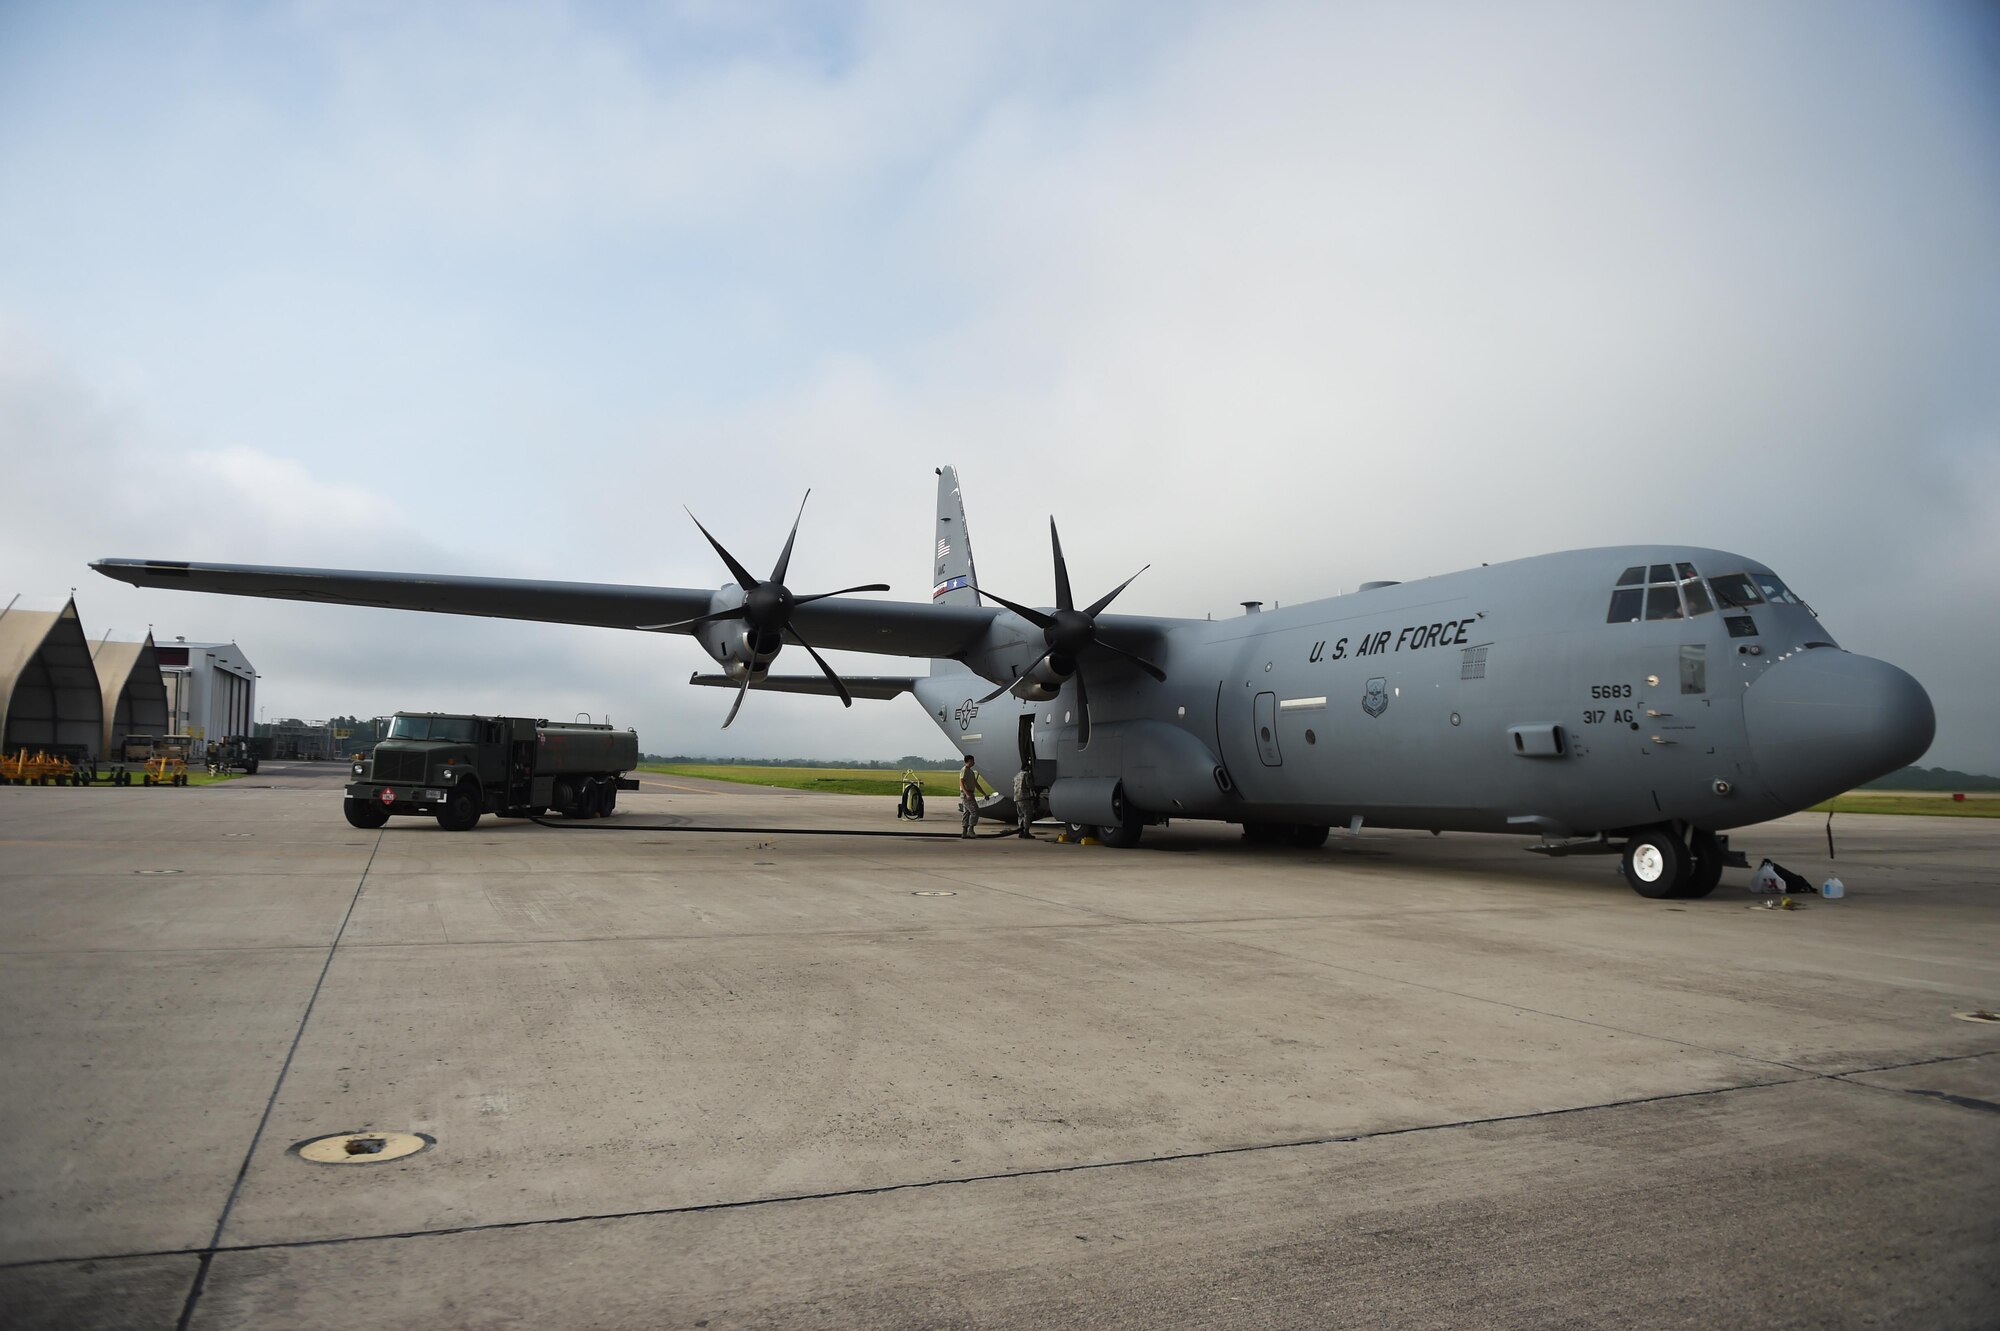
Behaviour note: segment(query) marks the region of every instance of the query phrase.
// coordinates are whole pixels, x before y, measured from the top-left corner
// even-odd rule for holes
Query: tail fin
[[[944,605],[980,605],[976,574],[956,467],[946,466],[937,469],[938,479],[936,538],[932,562],[934,570],[933,603]]]

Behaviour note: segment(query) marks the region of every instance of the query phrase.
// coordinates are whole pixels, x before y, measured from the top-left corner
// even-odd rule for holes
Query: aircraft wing
[[[912,690],[916,677],[864,676],[841,675],[841,680],[853,698],[891,699]],[[822,675],[770,676],[751,687],[756,692],[780,692],[837,697],[837,692],[830,681]],[[694,673],[689,682],[694,685],[739,689],[742,683],[725,675]]]
[[[712,590],[347,570],[238,565],[138,559],[102,559],[90,565],[103,575],[138,586],[254,597],[630,629],[690,619],[710,611]],[[951,657],[969,648],[1004,611],[990,606],[936,605],[837,597],[797,607],[792,620],[816,647],[922,658]]]

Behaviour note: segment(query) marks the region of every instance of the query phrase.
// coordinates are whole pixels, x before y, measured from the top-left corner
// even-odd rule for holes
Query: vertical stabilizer
[[[934,605],[980,605],[981,601],[976,592],[977,582],[959,482],[955,466],[937,468],[938,482],[936,528],[932,562],[934,576],[932,598]]]

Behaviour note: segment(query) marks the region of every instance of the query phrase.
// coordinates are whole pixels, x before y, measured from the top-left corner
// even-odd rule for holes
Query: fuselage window
[[[1713,608],[1707,591],[1704,585],[1698,578],[1684,583],[1682,588],[1686,602],[1688,617],[1694,617],[1710,613]]]
[[[1679,648],[1680,688],[1682,694],[1700,694],[1706,691],[1705,657],[1707,648],[1702,644],[1684,644]]]
[[[1678,587],[1674,585],[1650,586],[1647,591],[1646,620],[1659,620],[1678,619],[1683,617],[1682,604]]]
[[[1634,566],[1627,569],[1619,578],[1616,585],[1620,587],[1642,585],[1646,580],[1644,566]]]
[[[1623,623],[1640,621],[1643,611],[1644,589],[1635,587],[1615,589],[1607,618],[1607,623]]]
[[[1672,582],[1676,580],[1676,575],[1672,566],[1668,564],[1656,564],[1651,566],[1647,582],[1652,583]]]

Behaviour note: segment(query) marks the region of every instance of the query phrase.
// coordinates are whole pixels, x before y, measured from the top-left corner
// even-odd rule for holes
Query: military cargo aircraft
[[[841,697],[915,695],[951,739],[1002,787],[1028,763],[1054,817],[1096,831],[1108,846],[1135,846],[1146,826],[1181,817],[1239,823],[1252,840],[1317,846],[1336,825],[1527,834],[1542,854],[1619,853],[1627,882],[1646,898],[1706,896],[1733,862],[1724,831],[1797,811],[1915,761],[1934,738],[1935,711],[1919,682],[1892,664],[1843,651],[1807,604],[1765,564],[1721,550],[1666,545],[1601,548],[1542,555],[1413,581],[1369,583],[1352,594],[1219,620],[1107,614],[1131,579],[1079,608],[1053,520],[1054,606],[1008,601],[977,584],[956,470],[940,468],[932,600],[925,604],[853,598],[882,584],[797,596],[785,585],[798,519],[769,578],[759,580],[702,527],[735,581],[713,590],[123,559],[98,560],[93,569],[136,586],[690,634],[724,670],[695,680],[737,689],[732,721],[751,686]],[[843,678],[819,655],[819,647],[933,660],[931,675]],[[820,675],[772,678],[769,667],[788,642],[805,648]]]

